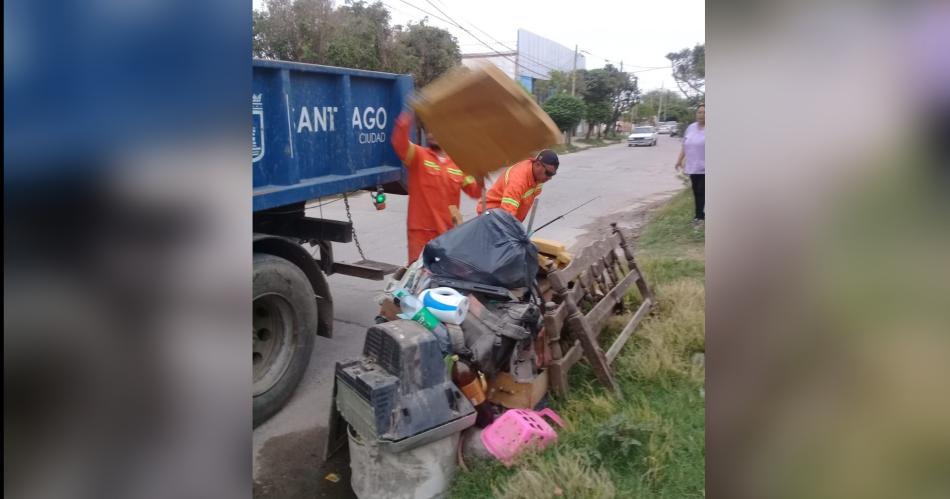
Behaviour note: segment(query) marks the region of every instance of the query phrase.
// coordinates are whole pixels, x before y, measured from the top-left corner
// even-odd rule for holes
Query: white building
[[[462,63],[470,67],[479,62],[486,61],[492,63],[514,79],[518,80],[530,91],[534,91],[534,82],[538,80],[547,80],[551,71],[555,70],[569,72],[576,69],[586,69],[586,61],[583,55],[554,41],[519,28],[517,35],[517,42],[514,50],[497,51],[483,51],[462,55]]]

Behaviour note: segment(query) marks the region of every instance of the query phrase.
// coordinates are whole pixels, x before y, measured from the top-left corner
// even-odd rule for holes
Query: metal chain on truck
[[[343,192],[343,198],[345,206],[346,214],[351,227],[354,242],[358,250],[361,260],[367,260],[362,249],[355,230],[355,226],[353,223],[350,207],[348,200],[347,194]]]

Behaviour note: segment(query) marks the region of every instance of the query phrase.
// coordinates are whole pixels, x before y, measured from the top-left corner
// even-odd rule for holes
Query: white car
[[[656,128],[652,126],[638,126],[634,128],[633,133],[628,136],[628,147],[638,146],[640,145],[655,146],[657,143],[657,137],[658,137]]]
[[[658,126],[657,133],[660,134],[670,134],[671,132],[671,126],[668,124],[662,124]]]

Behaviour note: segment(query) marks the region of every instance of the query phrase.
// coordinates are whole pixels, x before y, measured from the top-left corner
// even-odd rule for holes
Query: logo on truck
[[[352,128],[361,130],[358,139],[360,144],[367,144],[385,142],[386,138],[385,132],[374,132],[373,129],[383,130],[386,126],[387,116],[385,109],[381,107],[376,108],[368,107],[361,112],[359,107],[355,107],[352,117]]]
[[[387,126],[388,118],[385,108],[381,107],[369,107],[361,108],[357,106],[353,108],[351,123],[352,130],[359,131],[357,139],[360,144],[386,143],[386,133],[382,131]],[[335,125],[337,114],[340,108],[331,106],[312,106],[310,107],[301,107],[297,120],[297,133],[308,132],[314,133],[319,132],[335,132],[337,129]]]
[[[256,162],[263,158],[265,152],[264,133],[264,123],[262,101],[262,94],[252,94],[252,162]]]

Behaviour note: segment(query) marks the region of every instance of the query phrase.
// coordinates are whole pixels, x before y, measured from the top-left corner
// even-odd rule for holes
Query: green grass
[[[634,245],[638,262],[658,300],[654,313],[641,324],[635,334],[612,366],[624,397],[619,398],[601,388],[587,363],[580,363],[570,371],[571,392],[566,398],[553,401],[553,407],[571,426],[560,432],[557,444],[541,453],[527,456],[509,470],[494,461],[469,462],[471,470],[458,476],[449,495],[454,498],[600,498],[623,497],[652,498],[705,497],[704,392],[705,371],[698,353],[704,352],[704,234],[692,228],[692,197],[685,191],[655,212]],[[611,319],[601,337],[601,344],[607,346],[626,322],[624,316]],[[632,307],[641,302],[635,291],[626,300]]]
[[[566,154],[574,152],[581,150],[582,149],[572,144],[563,143],[565,144],[557,144],[551,147],[552,150],[559,154]]]
[[[579,147],[573,144],[558,144],[550,148],[559,154],[566,154],[586,149],[613,145],[619,143],[622,139],[609,139],[611,138],[601,139],[593,138],[589,141],[586,141],[581,138],[576,137],[571,141],[582,143],[588,147]]]
[[[593,147],[597,147],[611,145],[619,143],[622,140],[619,138],[598,138],[594,137],[589,140],[585,140],[580,138],[576,139],[577,141],[582,142]]]

